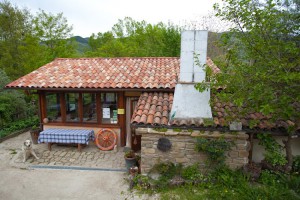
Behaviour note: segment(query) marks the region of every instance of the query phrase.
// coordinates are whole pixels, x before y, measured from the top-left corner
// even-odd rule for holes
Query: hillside
[[[79,55],[83,55],[84,53],[85,52],[91,49],[90,48],[90,47],[88,43],[89,38],[84,38],[80,36],[75,36],[71,38],[74,39],[77,43],[78,47],[77,45],[77,49],[76,49]]]

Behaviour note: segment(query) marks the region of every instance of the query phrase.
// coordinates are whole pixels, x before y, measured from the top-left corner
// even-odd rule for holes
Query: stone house
[[[181,52],[181,57],[164,57],[82,58],[59,58],[20,78],[7,85],[6,88],[11,89],[31,90],[38,95],[39,103],[39,115],[41,124],[44,130],[51,128],[86,129],[92,129],[96,133],[104,128],[109,128],[118,135],[118,146],[127,146],[137,151],[141,150],[143,172],[147,172],[158,161],[170,161],[187,165],[196,162],[203,162],[206,156],[194,150],[195,142],[197,137],[215,138],[222,137],[235,141],[235,145],[227,155],[226,163],[234,168],[242,166],[249,161],[249,150],[254,148],[249,143],[249,121],[253,119],[260,121],[253,129],[275,132],[287,126],[285,122],[270,123],[267,118],[259,113],[251,113],[243,119],[240,119],[242,127],[236,130],[230,129],[224,119],[226,115],[234,114],[236,107],[232,104],[225,104],[212,97],[209,90],[201,93],[194,89],[194,84],[205,79],[205,71],[194,63],[195,55],[199,57],[200,66],[207,64],[216,73],[220,72],[211,59],[206,57],[207,31],[187,31],[182,33]],[[166,152],[158,150],[157,145],[160,138],[167,138],[173,146]],[[251,159],[261,159],[262,152],[250,154]],[[166,128],[164,132],[158,131],[157,128]],[[294,146],[299,147],[300,141],[297,140]],[[230,134],[234,131],[238,134]]]

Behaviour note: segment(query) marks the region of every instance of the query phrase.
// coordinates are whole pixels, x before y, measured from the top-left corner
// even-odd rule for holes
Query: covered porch
[[[10,165],[17,168],[52,168],[65,169],[69,168],[80,169],[94,169],[101,170],[126,172],[126,168],[124,158],[124,147],[119,147],[112,151],[100,151],[92,141],[80,152],[78,151],[76,146],[60,145],[54,144],[52,149],[53,150],[49,151],[46,144],[39,144],[33,145],[35,151],[37,155],[40,159],[37,160],[33,157],[29,157],[25,163],[23,163],[23,153],[21,150],[20,146],[24,141],[30,137],[30,132],[25,132],[16,137],[10,139],[1,143],[1,148],[7,149],[7,153],[11,155]],[[11,149],[15,149],[15,153],[11,154]]]

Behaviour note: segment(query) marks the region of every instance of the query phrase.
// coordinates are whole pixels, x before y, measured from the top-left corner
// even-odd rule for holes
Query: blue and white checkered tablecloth
[[[38,138],[38,143],[69,143],[84,144],[88,144],[90,139],[93,140],[94,140],[94,131],[92,130],[69,129],[68,129],[48,129],[41,132]]]

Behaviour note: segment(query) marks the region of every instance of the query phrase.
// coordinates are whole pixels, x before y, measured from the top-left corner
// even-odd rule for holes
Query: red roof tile
[[[213,62],[210,58],[207,58],[206,62],[207,66],[208,66],[212,69],[213,73],[217,74],[218,72],[219,74],[220,70]]]
[[[68,89],[79,88],[97,89],[112,88],[133,89],[131,88],[148,89],[174,89],[179,75],[180,59],[177,57],[145,57],[137,58],[123,57],[121,58],[59,58],[20,78],[7,85],[6,88],[36,89],[51,88],[64,88]],[[210,58],[207,58],[207,65],[212,67],[215,72],[217,68],[213,63]]]
[[[168,93],[144,92],[140,97],[133,115],[132,118],[131,123],[136,124],[160,125],[179,126],[187,126],[200,127],[205,125],[203,119],[175,119],[169,120],[169,114],[170,114],[173,102],[173,93]],[[289,120],[288,121],[278,120],[274,123],[270,122],[270,117],[264,115],[260,113],[251,113],[246,115],[238,118],[242,123],[243,127],[249,128],[251,122],[253,126],[252,128],[264,129],[269,130],[274,129],[278,129],[282,128],[287,129],[289,125],[295,125],[295,123]],[[221,102],[216,98],[212,95],[214,105],[212,109],[214,127],[218,126],[221,127],[227,127],[229,126],[228,122],[224,119],[224,116],[238,116],[237,113],[238,108],[234,104],[230,103],[226,104]],[[143,113],[143,110],[147,109],[144,102],[149,102],[151,98],[152,100],[151,106],[148,114],[141,115],[140,113]],[[300,130],[300,126],[297,124],[297,130]],[[165,107],[160,106],[161,102]],[[253,125],[253,122],[257,123]],[[146,123],[144,122],[145,120],[146,117]]]
[[[120,88],[165,89],[174,89],[179,72],[179,58],[175,57],[155,57],[131,58],[126,57],[122,58],[60,58],[51,62],[7,85],[6,88],[22,88],[26,89],[53,88]]]
[[[169,97],[174,95],[173,94],[173,93],[152,92],[148,93],[149,92],[144,92],[140,97],[131,121],[132,123],[145,124],[158,125],[160,124],[167,125],[168,121],[168,118],[170,110],[163,110],[163,109],[162,105],[164,100],[166,106],[172,107],[173,100],[169,101]],[[145,110],[150,111],[146,114],[140,114]],[[145,117],[146,119],[142,118]],[[151,102],[150,104],[148,103]]]

